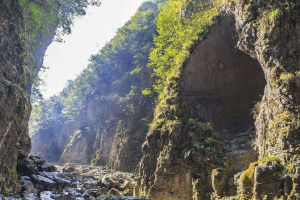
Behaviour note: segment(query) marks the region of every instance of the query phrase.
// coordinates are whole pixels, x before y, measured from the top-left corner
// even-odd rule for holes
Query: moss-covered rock
[[[30,114],[29,89],[26,80],[26,74],[23,65],[24,61],[22,41],[18,34],[22,27],[23,22],[21,17],[16,17],[23,14],[18,1],[0,1],[0,44],[1,42],[0,51],[0,89],[0,108],[1,112],[0,117],[0,161],[1,193],[5,194],[10,193],[18,192],[20,188],[18,182],[16,170],[18,151],[22,150],[28,153],[30,146],[30,141],[27,135],[27,122]]]

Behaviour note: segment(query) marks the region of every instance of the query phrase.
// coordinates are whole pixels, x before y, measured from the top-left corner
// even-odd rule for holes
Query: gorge
[[[300,0],[157,0],[144,2],[136,13],[98,53],[91,56],[89,65],[75,80],[71,81],[58,95],[31,105],[30,96],[37,72],[41,69],[45,51],[54,38],[56,29],[61,28],[69,33],[73,18],[84,13],[90,2],[82,0],[73,2],[74,10],[60,10],[63,6],[56,1],[2,0],[0,4],[0,90],[0,195],[17,199],[140,199],[163,200],[270,200],[300,200],[300,109]],[[57,6],[57,13],[50,12],[50,6]],[[33,24],[34,31],[23,31]],[[47,29],[46,33],[34,34],[38,31]],[[55,167],[42,160],[60,165]],[[35,20],[45,17],[47,22]],[[65,5],[73,3],[65,1]]]

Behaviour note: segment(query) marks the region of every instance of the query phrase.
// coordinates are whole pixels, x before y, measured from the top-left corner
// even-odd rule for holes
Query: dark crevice
[[[253,118],[251,112],[255,104],[261,100],[266,82],[264,76],[263,70],[257,60],[255,60],[235,47],[237,40],[234,27],[234,18],[229,16],[219,22],[215,29],[210,34],[207,39],[202,42],[194,51],[185,69],[183,85],[183,99],[190,104],[192,104],[195,110],[191,117],[207,122],[212,122],[217,130],[224,131],[228,134],[235,134],[246,131],[253,126]]]

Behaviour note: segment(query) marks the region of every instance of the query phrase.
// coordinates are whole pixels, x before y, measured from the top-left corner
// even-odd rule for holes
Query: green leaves
[[[29,1],[25,0],[19,0],[19,2],[22,6],[26,6],[24,5]]]
[[[47,45],[45,43],[49,42],[49,38],[56,34],[56,38],[59,42],[61,34],[67,34],[71,33],[71,26],[73,23],[74,18],[81,15],[85,15],[85,11],[89,5],[100,5],[100,1],[96,0],[28,0],[18,0],[23,10],[24,27],[23,27],[18,31],[19,37],[23,42],[25,63],[24,67],[27,77],[33,84],[32,95],[33,93],[32,99],[39,98],[40,94],[39,89],[39,84],[41,79],[38,76],[41,67],[39,61],[35,60],[36,58],[37,51],[39,47]],[[59,31],[55,32],[58,27]]]
[[[189,49],[194,42],[201,39],[201,35],[204,35],[213,23],[212,18],[217,15],[216,9],[212,5],[206,9],[202,9],[205,5],[197,3],[197,1],[193,0],[181,1],[183,0],[169,0],[163,7],[157,19],[157,30],[158,34],[154,39],[155,48],[151,51],[149,59],[150,60],[149,65],[154,71],[156,79],[155,85],[153,87],[158,94],[163,95],[163,89],[167,84],[167,79],[173,76],[176,76],[179,68],[187,58],[189,54]],[[183,13],[185,9],[189,4],[198,4],[198,11],[190,13],[188,17],[183,17]]]
[[[32,13],[32,15],[33,19],[36,24],[37,24],[39,23],[41,19],[40,20],[41,15],[41,11],[40,7],[39,9],[37,5],[31,2],[30,3],[29,5]]]
[[[143,95],[147,96],[151,96],[152,94],[151,90],[148,88],[147,88],[143,90],[142,93]]]
[[[158,12],[156,4],[151,2],[145,2],[139,9],[133,17],[117,32],[116,36],[99,51],[98,54],[91,56],[89,65],[74,81],[70,81],[60,94],[56,100],[58,104],[62,105],[62,111],[61,115],[66,119],[66,123],[74,123],[79,115],[86,109],[90,102],[95,101],[102,104],[113,104],[126,112],[131,112],[134,103],[137,103],[137,98],[145,98],[142,94],[143,89],[151,86],[151,71],[147,66],[150,50],[153,46],[153,35],[156,31],[156,19]],[[46,113],[52,113],[53,108],[52,103],[49,102],[45,110],[43,110],[37,115],[45,115]],[[71,0],[63,1],[60,3],[69,2],[69,4],[60,5],[63,7],[70,5],[69,11],[74,9],[75,4],[70,4]]]

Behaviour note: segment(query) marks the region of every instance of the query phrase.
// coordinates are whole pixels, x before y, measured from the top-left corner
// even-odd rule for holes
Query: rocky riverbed
[[[55,166],[47,163],[38,157],[34,156],[30,156],[29,158],[20,158],[18,163],[19,183],[21,186],[21,195],[11,195],[11,197],[5,197],[0,194],[0,199],[11,200],[23,199],[26,200],[101,200],[145,200],[145,198],[132,197],[133,193],[134,183],[132,174],[103,169],[103,167],[99,167],[83,165],[67,164],[63,166]]]

